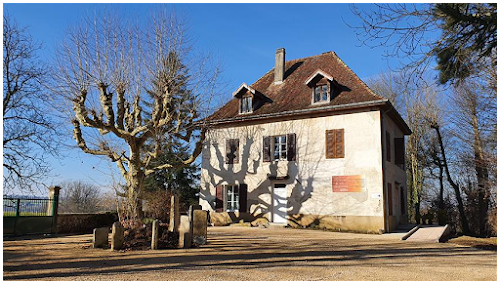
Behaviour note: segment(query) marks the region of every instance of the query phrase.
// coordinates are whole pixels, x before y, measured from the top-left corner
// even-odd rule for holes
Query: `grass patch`
[[[472,247],[480,249],[488,250],[492,250],[496,251],[497,249],[497,238],[495,237],[485,238],[481,238],[466,236],[459,236],[461,237],[454,238],[449,240],[448,242],[460,245]]]

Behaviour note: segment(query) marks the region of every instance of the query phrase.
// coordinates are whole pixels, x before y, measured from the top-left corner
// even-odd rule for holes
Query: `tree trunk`
[[[478,126],[478,122],[476,113],[474,112],[472,115],[472,123],[474,134],[474,161],[476,174],[478,185],[477,191],[478,207],[477,221],[479,226],[479,232],[480,236],[486,236],[487,234],[488,209],[489,205],[488,200],[488,171],[486,167],[486,164],[479,131]]]
[[[450,175],[448,166],[441,135],[439,128],[439,126],[434,124],[430,126],[435,129],[438,137],[438,142],[440,147],[441,153],[443,160],[443,164],[448,181],[455,191],[455,195],[457,200],[460,217],[461,221],[462,229],[463,234],[467,235],[471,233],[470,232],[467,219],[465,213],[462,198],[460,192],[459,186],[454,182]]]

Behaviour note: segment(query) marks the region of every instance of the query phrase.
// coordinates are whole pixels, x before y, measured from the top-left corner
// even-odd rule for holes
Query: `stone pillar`
[[[109,228],[107,227],[103,227],[99,228],[95,228],[93,231],[93,237],[92,244],[93,248],[100,248],[107,247],[109,243],[108,240]]]
[[[123,247],[124,239],[124,229],[122,225],[121,225],[119,221],[115,221],[112,226],[111,245],[111,250],[119,250]]]
[[[194,244],[198,245],[202,245],[207,243],[207,223],[208,211],[200,210],[194,210],[193,212],[192,225],[192,239]]]
[[[192,243],[191,226],[189,218],[189,216],[183,215],[182,215],[180,219],[179,234],[179,248],[190,248]]]
[[[169,226],[168,230],[171,232],[179,232],[180,217],[179,210],[179,200],[177,196],[176,195],[172,195],[171,200],[170,219]]]
[[[60,188],[59,186],[51,186],[53,187],[49,187],[49,194],[48,198],[49,198],[47,206],[47,216],[52,216],[52,224],[51,233],[57,233],[57,224],[58,208]]]
[[[58,186],[53,186],[49,188],[49,193],[48,198],[50,199],[47,205],[47,216],[57,216],[58,210],[58,204],[60,189],[62,189]]]
[[[159,220],[154,220],[152,224],[152,235],[151,248],[152,250],[156,250],[158,249],[158,245],[159,235],[160,234],[159,230],[160,228],[159,224]]]

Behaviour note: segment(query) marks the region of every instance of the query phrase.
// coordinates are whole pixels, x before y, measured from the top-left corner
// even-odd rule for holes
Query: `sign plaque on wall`
[[[365,192],[366,190],[365,179],[363,175],[353,175],[351,176],[333,176],[332,179],[332,191],[335,192]]]

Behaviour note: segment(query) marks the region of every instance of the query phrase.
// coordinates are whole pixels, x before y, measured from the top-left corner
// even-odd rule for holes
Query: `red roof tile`
[[[234,98],[206,119],[210,121],[239,117],[278,113],[286,111],[301,110],[318,107],[318,105],[311,105],[312,93],[312,89],[306,85],[306,80],[319,69],[331,75],[334,79],[341,87],[340,93],[327,104],[323,105],[340,105],[373,101],[384,100],[384,98],[372,92],[347,65],[341,61],[339,57],[333,52],[327,52],[322,54],[310,57],[292,60],[285,63],[285,78],[282,84],[273,84],[274,78],[274,69],[271,70],[250,86],[273,101],[268,102],[254,111],[250,114],[239,114],[239,102],[238,98]]]

